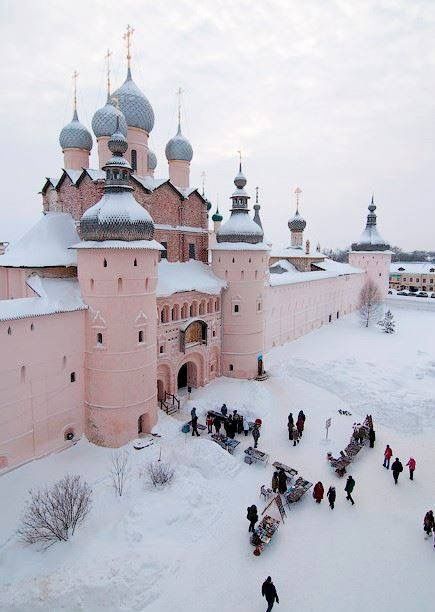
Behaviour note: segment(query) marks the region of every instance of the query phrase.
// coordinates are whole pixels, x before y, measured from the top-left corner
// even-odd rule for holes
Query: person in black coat
[[[195,413],[191,420],[192,432],[192,436],[196,435],[195,434],[199,437],[200,435],[197,428],[198,424],[198,418],[196,414],[197,413]]]
[[[395,484],[396,486],[398,483],[398,479],[399,475],[403,470],[403,466],[398,457],[397,459],[397,456],[391,467],[392,473],[393,471],[393,476]]]
[[[252,429],[252,433],[254,440],[254,448],[257,448],[258,444],[258,440],[260,436],[260,432],[259,428],[257,424],[254,424],[253,431]]]
[[[258,513],[256,505],[253,505],[247,508],[247,518],[250,522],[249,528],[248,531],[250,532],[254,532],[256,522],[258,521]]]
[[[221,408],[221,412],[224,417],[227,416],[228,409],[227,408],[226,404],[224,403]]]
[[[331,509],[333,511],[336,498],[336,491],[334,486],[330,486],[327,493],[327,498]]]
[[[217,415],[214,419],[214,426],[217,434],[219,434],[221,426],[221,420]]]
[[[279,493],[283,494],[286,492],[287,488],[287,476],[284,470],[280,468],[278,475],[278,487]]]
[[[370,427],[368,436],[369,440],[369,444],[370,448],[374,448],[374,445],[376,437],[373,427]]]
[[[272,610],[275,600],[279,605],[279,600],[276,589],[274,585],[270,576],[268,576],[262,586],[262,594],[266,599],[268,606],[266,612],[270,612]]]
[[[225,429],[226,431],[227,437],[231,439],[235,437],[235,428],[236,426],[233,418],[232,415],[229,415],[227,420],[224,424]]]
[[[303,411],[304,410],[300,410],[298,414],[298,419],[302,419],[302,420],[305,424],[306,417]]]
[[[288,427],[289,439],[290,441],[293,440],[293,435],[294,419],[292,413],[290,413],[288,417]]]

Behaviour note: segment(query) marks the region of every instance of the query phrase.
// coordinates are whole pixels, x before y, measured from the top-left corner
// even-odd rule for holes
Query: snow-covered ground
[[[235,381],[224,378],[194,392],[184,411],[196,404],[199,414],[223,404],[263,421],[259,446],[274,459],[293,466],[312,483],[321,480],[327,489],[333,482],[337,488],[337,506],[332,512],[325,501],[317,506],[310,493],[287,511],[288,519],[259,558],[254,556],[248,537],[247,506],[255,502],[261,511],[260,484],[270,484],[273,468],[243,463],[243,449],[252,440],[243,438],[233,457],[203,436],[196,438],[180,433],[181,414],[177,420],[163,414],[156,429],[164,436],[142,451],[130,450],[134,467],[128,493],[121,499],[115,498],[108,475],[110,452],[82,441],[70,449],[24,466],[0,477],[0,610],[149,610],[160,612],[180,610],[260,612],[267,607],[260,594],[261,583],[269,573],[275,582],[281,602],[277,609],[320,612],[365,611],[428,612],[434,609],[435,549],[423,536],[422,519],[427,509],[435,507],[435,344],[434,340],[435,314],[410,307],[395,311],[398,333],[388,336],[376,328],[363,330],[354,316],[322,328],[294,342],[273,350],[265,358],[270,377],[266,382]],[[88,520],[68,543],[57,544],[44,553],[17,543],[14,532],[28,489],[58,478],[67,472],[82,474],[94,487],[94,505]],[[363,448],[350,470],[356,481],[354,507],[345,500],[344,481],[337,478],[324,459],[327,450],[337,451],[346,446],[353,422],[362,419],[368,411],[373,414],[377,436],[375,449]],[[160,452],[177,466],[173,483],[164,490],[154,490],[137,476],[143,466]],[[391,473],[382,467],[382,454],[388,442],[404,464],[412,454],[418,463],[413,483],[404,471],[395,488]],[[295,414],[302,408],[307,416],[305,432],[299,447],[289,444],[286,426],[288,412]],[[330,442],[325,441],[324,421],[331,416]],[[338,415],[338,408],[350,409],[352,417]]]

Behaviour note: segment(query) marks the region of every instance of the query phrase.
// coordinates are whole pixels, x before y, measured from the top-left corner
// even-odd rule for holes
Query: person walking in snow
[[[273,474],[272,479],[272,489],[273,493],[276,493],[279,487],[279,475],[277,471],[276,470]]]
[[[280,494],[284,494],[286,492],[287,488],[287,476],[284,470],[280,469],[278,473],[278,489]]]
[[[296,446],[298,443],[299,445],[300,437],[299,431],[296,425],[294,425],[293,428],[293,432],[292,436],[293,440],[293,446]]]
[[[298,414],[298,419],[302,419],[305,424],[306,417],[303,411],[304,410],[300,410]]]
[[[299,415],[296,424],[296,426],[298,431],[299,437],[302,437],[303,432],[304,428],[304,419],[300,416]]]
[[[248,436],[249,430],[249,422],[247,418],[248,417],[243,417],[243,430],[246,438]]]
[[[393,471],[393,476],[395,484],[396,486],[398,483],[398,478],[400,474],[403,470],[403,466],[398,457],[397,456],[391,467],[392,473]]]
[[[217,416],[216,416],[213,421],[216,433],[217,434],[219,434],[221,426],[221,419]]]
[[[258,513],[256,505],[253,505],[247,508],[247,518],[250,522],[248,532],[254,532],[256,522],[258,521]]]
[[[370,448],[374,448],[374,445],[376,437],[373,427],[370,427],[368,436],[369,440],[369,444]]]
[[[334,486],[330,486],[327,493],[327,496],[330,508],[332,511],[334,508],[334,506],[336,498],[336,491]]]
[[[221,413],[225,418],[227,415],[228,410],[226,404],[224,403],[221,408]]]
[[[262,596],[266,598],[268,605],[266,612],[270,612],[274,606],[275,600],[279,605],[279,600],[276,589],[274,585],[270,576],[268,576],[262,586]]]
[[[195,434],[199,437],[200,435],[197,428],[198,424],[198,418],[196,414],[197,413],[195,413],[191,420],[192,430],[192,436],[196,435]]]
[[[384,452],[384,459],[383,466],[387,469],[391,468],[390,467],[390,461],[392,457],[393,453],[393,452],[388,443]]]
[[[347,479],[346,485],[344,490],[347,494],[346,499],[350,501],[351,501],[352,505],[355,503],[352,497],[352,493],[354,489],[355,485],[355,480],[349,475]]]
[[[254,440],[254,448],[257,448],[258,444],[258,440],[260,436],[260,431],[258,426],[257,423],[255,423],[252,431],[252,435]]]
[[[324,489],[323,485],[319,480],[314,487],[313,492],[313,498],[315,499],[316,503],[320,504],[323,498],[324,494]]]
[[[409,476],[410,480],[413,480],[413,476],[416,466],[416,462],[414,458],[412,457],[410,457],[406,465],[409,469]]]
[[[191,418],[193,419],[194,416],[196,416],[196,407],[193,407],[191,410]]]
[[[232,440],[235,436],[236,425],[232,416],[233,415],[229,415],[226,424],[226,429],[227,437],[231,438]]]
[[[293,436],[294,420],[292,413],[290,413],[288,417],[288,423],[287,428],[288,426],[289,439],[290,441],[293,440]]]
[[[429,538],[433,530],[435,531],[435,522],[434,515],[432,510],[429,510],[425,515],[424,519],[423,528],[427,535]]]
[[[212,415],[209,412],[207,415],[206,422],[208,429],[208,433],[211,434],[212,432],[212,428],[214,420]]]

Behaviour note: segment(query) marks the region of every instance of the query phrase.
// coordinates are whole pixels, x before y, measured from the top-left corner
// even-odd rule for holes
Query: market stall
[[[303,495],[314,485],[301,477],[299,477],[287,490],[284,495],[287,504],[289,505],[300,500]]]
[[[233,454],[235,449],[240,443],[239,441],[233,438],[229,438],[221,434],[212,434],[211,439],[231,454]]]
[[[245,463],[250,464],[259,462],[267,465],[269,459],[269,455],[264,452],[250,446],[244,451],[245,455],[244,459]]]

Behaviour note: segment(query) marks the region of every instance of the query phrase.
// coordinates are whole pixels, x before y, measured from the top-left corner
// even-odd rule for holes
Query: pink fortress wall
[[[293,340],[329,322],[330,315],[332,322],[343,316],[353,311],[357,307],[359,293],[367,275],[363,274],[352,274],[328,279],[304,282],[270,287],[266,293],[265,312],[265,344],[266,350]]]
[[[368,278],[375,282],[379,288],[379,289],[384,299],[387,294],[389,285],[389,277],[391,261],[391,253],[389,252],[375,251],[351,251],[349,254],[349,262],[352,266],[366,270]]]
[[[83,367],[84,345],[84,323],[85,311],[71,312],[0,322],[0,468],[7,468],[65,447],[72,443],[65,441],[65,431],[73,431],[76,439],[83,434],[83,404],[84,388]],[[71,375],[74,371],[75,382],[71,382]]]

